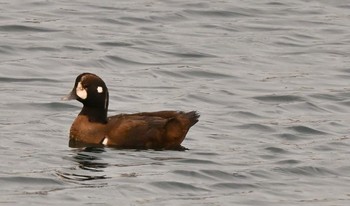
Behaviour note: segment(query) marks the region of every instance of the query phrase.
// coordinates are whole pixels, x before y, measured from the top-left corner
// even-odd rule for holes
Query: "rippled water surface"
[[[249,1],[230,0],[216,1],[153,0],[103,1],[20,1],[0,2],[0,123],[1,133],[0,156],[0,205],[253,205],[350,205],[350,116],[350,4],[348,0],[327,1],[323,0]],[[59,99],[71,90],[76,76],[83,72],[94,72],[106,81],[110,91],[110,114],[171,109],[188,111],[197,109],[201,114],[200,121],[191,130],[183,143],[188,151],[145,151],[105,149],[74,149],[68,147],[68,129],[82,106],[77,102],[63,102]]]

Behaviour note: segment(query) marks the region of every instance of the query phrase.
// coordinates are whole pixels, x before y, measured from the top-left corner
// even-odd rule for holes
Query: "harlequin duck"
[[[198,122],[199,114],[195,111],[187,112],[171,111],[146,112],[130,114],[123,114],[107,117],[107,113],[109,100],[109,94],[105,83],[101,78],[94,74],[90,73],[82,73],[76,78],[73,90],[62,100],[68,100],[75,99],[83,104],[83,108],[72,124],[70,131],[70,141],[69,146],[73,147],[94,146],[107,146],[125,149],[155,149],[184,150],[181,144],[190,128]]]

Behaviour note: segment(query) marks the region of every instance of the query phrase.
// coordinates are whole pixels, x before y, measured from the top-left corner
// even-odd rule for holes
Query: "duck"
[[[123,149],[144,149],[167,150],[183,150],[187,149],[181,145],[190,128],[197,123],[200,116],[197,111],[191,111],[187,112],[167,110],[152,112],[143,112],[127,114],[127,113],[118,114],[113,116],[107,116],[109,101],[109,94],[108,89],[105,83],[100,77],[95,74],[86,72],[77,76],[72,91],[66,96],[61,99],[66,100],[77,100],[83,104],[81,111],[72,123],[69,133],[69,147],[111,147]]]

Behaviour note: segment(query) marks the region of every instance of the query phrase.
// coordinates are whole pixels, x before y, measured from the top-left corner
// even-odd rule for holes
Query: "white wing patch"
[[[103,91],[103,88],[100,86],[97,87],[97,92],[100,93],[104,92]]]
[[[106,137],[105,137],[102,143],[103,145],[107,146],[108,142],[108,138]]]

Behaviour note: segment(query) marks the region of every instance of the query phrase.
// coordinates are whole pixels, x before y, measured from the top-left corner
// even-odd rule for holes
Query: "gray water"
[[[56,1],[17,1],[0,2],[0,127],[1,131],[0,158],[0,205],[226,205],[350,205],[350,199],[350,84],[350,2],[346,0],[287,0],[283,1],[261,0],[241,0],[206,1],[170,0],[158,1],[146,0],[110,1],[106,0]],[[59,99],[71,90],[76,76],[83,72],[94,72],[106,81],[110,91],[110,114],[170,109],[187,111],[196,110],[201,114],[200,120],[190,131],[183,143],[189,150],[184,152],[172,151],[97,149],[74,149],[68,147],[68,131],[81,106],[78,102],[63,102]]]

